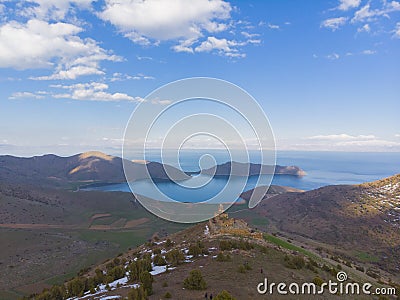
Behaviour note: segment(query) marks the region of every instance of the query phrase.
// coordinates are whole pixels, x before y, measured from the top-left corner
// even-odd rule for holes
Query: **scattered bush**
[[[284,259],[285,262],[285,266],[292,269],[302,269],[305,265],[306,264],[304,258],[300,256],[290,256],[286,255]]]
[[[239,265],[238,270],[239,273],[246,273],[246,267],[245,269],[244,265]]]
[[[254,245],[250,243],[247,241],[242,240],[238,241],[234,240],[221,240],[219,243],[219,247],[221,251],[236,249],[245,250],[250,250],[254,248]]]
[[[140,286],[136,288],[133,288],[129,291],[128,296],[128,300],[145,300],[149,297],[147,297],[147,293],[142,286]]]
[[[225,255],[221,252],[219,252],[216,258],[216,261],[220,262],[224,262],[231,261],[231,256],[229,254]]]
[[[172,298],[172,296],[170,292],[166,292],[164,295],[165,300],[166,299],[168,299]]]

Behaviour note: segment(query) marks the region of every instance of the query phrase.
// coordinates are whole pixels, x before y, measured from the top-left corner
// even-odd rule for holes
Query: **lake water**
[[[335,152],[302,152],[289,151],[277,153],[277,165],[295,165],[306,171],[307,175],[302,177],[283,175],[275,175],[271,184],[293,187],[304,190],[309,190],[328,185],[341,184],[356,184],[376,180],[400,173],[400,153],[357,153]],[[208,178],[209,183],[199,189],[186,188],[172,182],[156,182],[158,189],[164,194],[177,201],[201,202],[205,201],[218,194],[225,186],[227,182],[227,177]],[[185,171],[199,171],[199,158],[206,153],[211,153],[218,164],[226,162],[230,159],[225,152],[221,151],[188,151],[180,153],[179,162],[181,168]],[[157,198],[150,188],[152,184],[149,180],[143,180],[131,184],[134,192],[153,198]],[[86,190],[117,191],[131,192],[127,183],[86,188]],[[255,188],[258,176],[248,177],[244,190]],[[161,162],[159,153],[155,151],[147,153],[146,158],[148,160]],[[259,163],[259,158],[255,153],[250,155],[250,162]],[[261,184],[268,181],[268,177],[260,177]],[[133,152],[128,159],[138,158]],[[199,177],[188,180],[190,181],[200,180],[203,175]],[[233,177],[239,184],[242,179]]]

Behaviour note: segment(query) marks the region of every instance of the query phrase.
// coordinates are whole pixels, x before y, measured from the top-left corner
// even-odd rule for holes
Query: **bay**
[[[295,165],[306,171],[307,175],[302,177],[286,175],[274,175],[272,184],[307,190],[315,189],[326,185],[347,184],[357,184],[376,180],[400,173],[400,153],[374,153],[364,152],[360,153],[338,152],[316,152],[282,151],[277,153],[277,165]],[[184,187],[177,183],[167,181],[155,182],[148,180],[143,180],[132,183],[131,186],[134,192],[158,200],[172,199],[176,201],[187,202],[202,202],[218,195],[224,188],[228,182],[228,177],[202,178],[206,175],[197,175],[183,183],[187,185],[195,184],[197,180],[208,180],[207,184],[199,188],[190,188]],[[199,171],[200,159],[205,154],[211,155],[218,165],[229,160],[229,153],[221,150],[205,150],[191,151],[187,150],[179,153],[178,167],[185,171]],[[84,190],[116,191],[132,192],[126,183],[89,187]],[[254,188],[257,184],[258,176],[252,176],[248,178],[231,178],[231,183],[240,185],[246,180],[244,191]],[[165,162],[157,150],[146,152],[146,160]],[[157,199],[152,191],[154,184],[165,195],[166,199]],[[260,163],[260,157],[255,151],[250,153],[250,161],[254,163]],[[261,176],[259,185],[264,185],[269,182],[268,176]],[[223,196],[228,199],[238,196],[230,193],[225,189]],[[132,153],[130,159],[143,158]]]

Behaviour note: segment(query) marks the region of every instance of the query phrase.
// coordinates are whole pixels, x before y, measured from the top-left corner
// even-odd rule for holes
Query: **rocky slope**
[[[261,203],[255,208],[255,212],[266,218],[280,231],[328,244],[339,250],[343,255],[370,261],[391,272],[400,272],[400,175],[392,177],[370,183],[359,185],[347,185],[327,186],[314,190],[301,193],[287,193],[271,197],[267,195]]]

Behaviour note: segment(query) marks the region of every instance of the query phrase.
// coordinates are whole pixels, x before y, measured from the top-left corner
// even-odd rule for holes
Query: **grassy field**
[[[356,257],[360,260],[364,262],[377,262],[379,261],[378,257],[377,257],[366,252],[357,252],[353,255]]]
[[[264,238],[265,240],[283,248],[290,250],[299,252],[310,257],[311,257],[315,258],[316,256],[312,253],[302,248],[292,244],[277,237],[272,235],[266,234],[264,234]]]
[[[5,300],[16,299],[20,296],[34,292],[41,291],[44,287],[61,283],[74,276],[82,269],[99,263],[146,242],[156,234],[161,237],[183,229],[188,226],[169,222],[160,219],[151,214],[134,202],[131,194],[127,193],[87,192],[76,192],[61,190],[32,190],[16,189],[4,192],[0,188],[0,242],[2,246],[0,257],[0,299]]]

